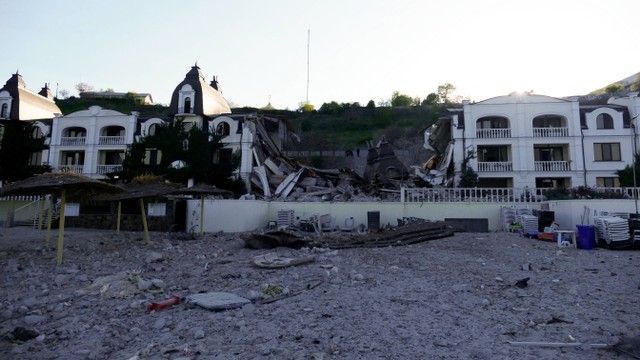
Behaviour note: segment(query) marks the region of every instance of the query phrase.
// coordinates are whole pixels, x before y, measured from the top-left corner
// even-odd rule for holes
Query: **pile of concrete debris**
[[[367,165],[363,176],[358,175],[352,168],[330,169],[321,169],[304,164],[299,161],[286,157],[271,138],[266,130],[257,123],[257,141],[254,145],[255,156],[259,165],[254,167],[250,177],[252,195],[246,195],[242,198],[260,198],[284,201],[301,201],[310,202],[333,201],[353,202],[362,201],[398,201],[400,196],[400,186],[412,186],[407,168],[396,156],[390,144],[384,138],[375,146],[370,147],[367,158]]]
[[[370,248],[375,247],[400,246],[452,236],[456,230],[454,225],[445,221],[433,221],[416,218],[404,218],[397,226],[387,227],[379,231],[358,231],[332,231],[326,233],[318,229],[312,233],[305,232],[295,226],[291,226],[286,229],[267,231],[259,231],[241,234],[246,247],[254,249],[270,249],[282,246],[291,248],[314,247],[337,249],[364,247]]]

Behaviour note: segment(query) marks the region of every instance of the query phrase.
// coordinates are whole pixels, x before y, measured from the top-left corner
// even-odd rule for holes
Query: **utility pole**
[[[306,91],[306,104],[309,104],[309,64],[310,44],[310,29],[308,29],[307,46],[307,72]]]

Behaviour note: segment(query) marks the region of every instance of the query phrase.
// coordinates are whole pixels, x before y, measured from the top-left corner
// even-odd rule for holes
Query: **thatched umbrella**
[[[218,188],[216,186],[204,184],[197,184],[193,186],[188,188],[183,188],[175,192],[175,194],[194,195],[200,195],[201,199],[200,217],[200,235],[203,235],[204,231],[203,223],[204,221],[204,199],[206,195],[221,195],[225,197],[231,197],[234,193],[231,191]]]
[[[59,266],[62,262],[65,216],[66,197],[77,198],[88,197],[103,193],[117,193],[123,191],[118,187],[90,178],[80,174],[69,172],[60,172],[58,173],[47,173],[39,175],[23,180],[15,182],[0,189],[0,196],[13,195],[38,195],[55,194],[60,196],[61,202],[59,225],[57,262]],[[53,197],[52,195],[49,209],[46,241],[49,242],[52,217]]]
[[[144,204],[144,198],[164,196],[175,193],[176,190],[180,189],[181,185],[174,183],[157,182],[155,183],[131,183],[120,185],[118,187],[124,191],[119,194],[101,197],[104,200],[114,200],[118,201],[117,216],[117,233],[120,229],[121,205],[122,200],[134,199],[138,199],[142,218],[145,235],[146,244],[151,244],[148,227],[147,219]]]

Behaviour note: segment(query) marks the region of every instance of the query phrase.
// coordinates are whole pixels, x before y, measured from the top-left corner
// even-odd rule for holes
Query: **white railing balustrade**
[[[102,145],[121,145],[125,144],[125,136],[100,136],[99,139],[99,144]]]
[[[97,168],[97,173],[102,175],[116,172],[120,172],[122,169],[122,165],[98,165]]]
[[[58,172],[71,172],[80,174],[83,173],[83,169],[84,165],[62,165],[57,168]]]
[[[536,137],[568,137],[569,135],[569,129],[566,127],[559,127],[555,128],[533,128],[533,136]]]
[[[509,172],[513,171],[512,162],[478,162],[478,172]]]
[[[509,128],[493,128],[491,129],[477,129],[476,132],[476,137],[479,138],[507,138],[511,137],[511,129]]]
[[[534,161],[534,167],[535,171],[570,171],[570,165],[569,161]]]
[[[543,192],[548,189],[537,189],[493,188],[401,188],[401,202],[480,202],[485,203],[522,202],[528,203],[544,201]]]
[[[64,146],[78,146],[85,145],[86,141],[86,137],[62,137],[61,140],[61,145]]]

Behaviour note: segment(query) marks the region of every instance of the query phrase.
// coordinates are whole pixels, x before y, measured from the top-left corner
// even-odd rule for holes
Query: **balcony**
[[[570,161],[534,161],[534,167],[535,171],[541,171],[545,172],[554,171],[570,171]]]
[[[125,143],[125,137],[123,136],[100,136],[99,139],[99,144],[102,145],[124,145]]]
[[[103,175],[122,171],[122,165],[98,165],[97,168],[97,173]]]
[[[478,172],[509,172],[513,171],[512,162],[509,161],[505,162],[478,162]]]
[[[569,129],[566,127],[547,127],[543,128],[535,127],[533,129],[533,137],[569,137]]]
[[[84,137],[63,137],[62,136],[60,145],[63,146],[84,146],[86,142],[86,137],[82,136]]]
[[[479,138],[485,138],[489,139],[496,138],[510,138],[511,136],[511,129],[509,128],[488,128],[484,129],[477,129],[476,132],[476,137]]]
[[[57,168],[58,172],[71,172],[81,174],[83,173],[83,169],[84,165],[62,165]]]

